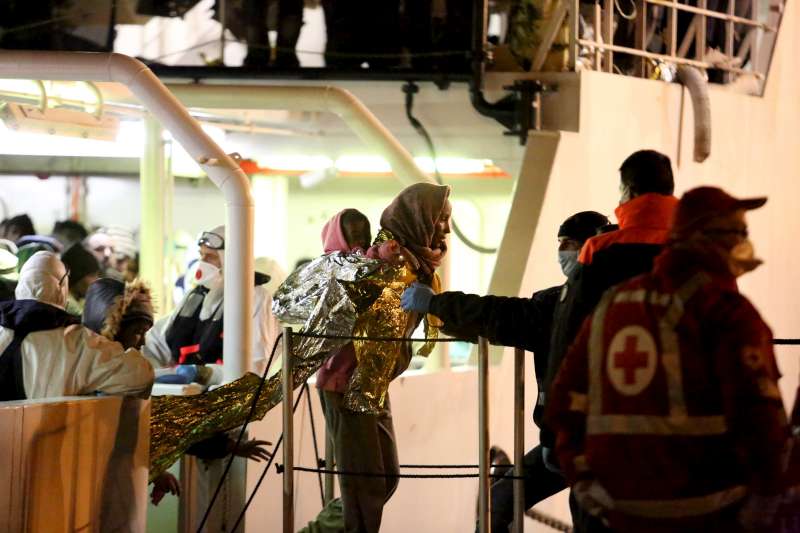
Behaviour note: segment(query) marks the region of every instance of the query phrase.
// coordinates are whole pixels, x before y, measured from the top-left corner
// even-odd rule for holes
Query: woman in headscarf
[[[410,338],[424,317],[417,313],[405,313],[399,305],[404,289],[416,281],[428,284],[438,292],[440,285],[436,272],[447,250],[446,237],[450,230],[449,187],[429,184],[415,184],[403,190],[384,211],[381,217],[381,228],[365,259],[358,251],[354,253],[340,214],[327,224],[323,236],[326,254],[292,275],[276,294],[275,315],[284,320],[305,319],[303,331],[338,336]],[[294,384],[301,384],[324,362],[321,373],[323,404],[328,430],[332,434],[337,465],[341,470],[386,474],[390,477],[366,476],[343,476],[339,478],[344,512],[344,531],[376,533],[380,529],[383,508],[397,486],[398,461],[388,393],[389,382],[407,369],[412,355],[411,342],[353,341],[348,365],[330,365],[349,349],[349,340],[324,342],[300,336],[294,343]],[[427,320],[426,337],[434,337],[436,333],[432,320]],[[347,369],[343,384],[338,371],[339,367]],[[429,343],[420,352],[426,355],[433,347]],[[304,314],[301,309],[314,309]]]

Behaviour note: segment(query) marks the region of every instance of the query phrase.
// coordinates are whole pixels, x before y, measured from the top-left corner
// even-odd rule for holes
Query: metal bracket
[[[514,105],[514,119],[513,124],[502,124],[509,129],[503,133],[507,136],[518,136],[520,140],[520,145],[525,145],[530,130],[541,130],[541,94],[546,88],[542,83],[536,80],[517,80],[511,85],[502,87],[512,93],[503,100],[510,98]]]

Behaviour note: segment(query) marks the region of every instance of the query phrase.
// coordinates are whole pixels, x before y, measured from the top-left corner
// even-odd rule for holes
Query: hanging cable
[[[254,413],[270,368],[279,343],[283,337],[283,333],[280,333],[274,342],[271,353],[262,375],[259,385],[255,394],[248,414],[237,438],[235,448],[238,448],[246,431],[247,426],[251,420]],[[211,511],[218,497],[225,480],[235,458],[235,454],[231,454],[213,495],[205,511],[199,526],[196,532],[201,533],[207,521]]]
[[[619,4],[619,0],[614,0],[615,9],[621,17],[627,20],[635,20],[638,14],[638,11],[634,0],[629,0],[631,6],[631,10],[627,13],[623,11]]]
[[[414,82],[408,82],[402,87],[405,94],[405,109],[406,115],[410,123],[425,141],[431,156],[436,181],[440,184],[444,184],[443,179],[439,171],[437,161],[437,156],[434,144],[428,132],[424,126],[413,114],[413,106],[414,94],[419,93],[419,88]],[[474,242],[465,235],[461,230],[453,218],[451,224],[454,233],[460,240],[470,248],[479,253],[486,254],[493,254],[497,253],[497,248],[492,248],[480,245]]]

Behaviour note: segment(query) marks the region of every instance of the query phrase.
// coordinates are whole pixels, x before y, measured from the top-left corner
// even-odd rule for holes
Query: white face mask
[[[745,239],[730,250],[728,262],[731,272],[736,278],[746,273],[754,270],[764,262],[755,257],[754,247],[752,243],[749,239]]]
[[[574,272],[578,265],[578,260],[579,250],[566,250],[558,252],[558,260],[564,275],[568,277]]]
[[[194,279],[196,283],[207,288],[212,288],[217,282],[221,281],[221,270],[214,265],[203,261],[198,261],[195,273]]]

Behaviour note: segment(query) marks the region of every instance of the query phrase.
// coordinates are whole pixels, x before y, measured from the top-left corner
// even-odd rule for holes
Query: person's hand
[[[180,493],[180,484],[175,476],[167,472],[165,472],[155,479],[153,483],[153,488],[150,495],[152,504],[157,506],[166,494],[169,493],[179,497]]]
[[[584,479],[577,482],[572,488],[574,496],[580,507],[590,514],[603,520],[606,513],[614,507],[613,499],[602,485],[595,479]]]
[[[253,439],[240,443],[237,448],[235,440],[231,439],[229,443],[231,453],[236,456],[241,457],[259,462],[262,460],[269,460],[272,455],[266,448],[266,446],[271,446],[272,443],[268,441]]]
[[[563,476],[564,475],[553,452],[552,448],[542,446],[542,456],[543,462],[547,470],[554,473]]]
[[[404,311],[409,312],[427,313],[429,309],[431,300],[434,295],[434,291],[429,286],[416,282],[404,291],[401,298],[401,306]]]
[[[781,500],[780,496],[764,496],[756,494],[751,494],[745,501],[738,514],[738,521],[744,531],[766,531],[774,520]]]

